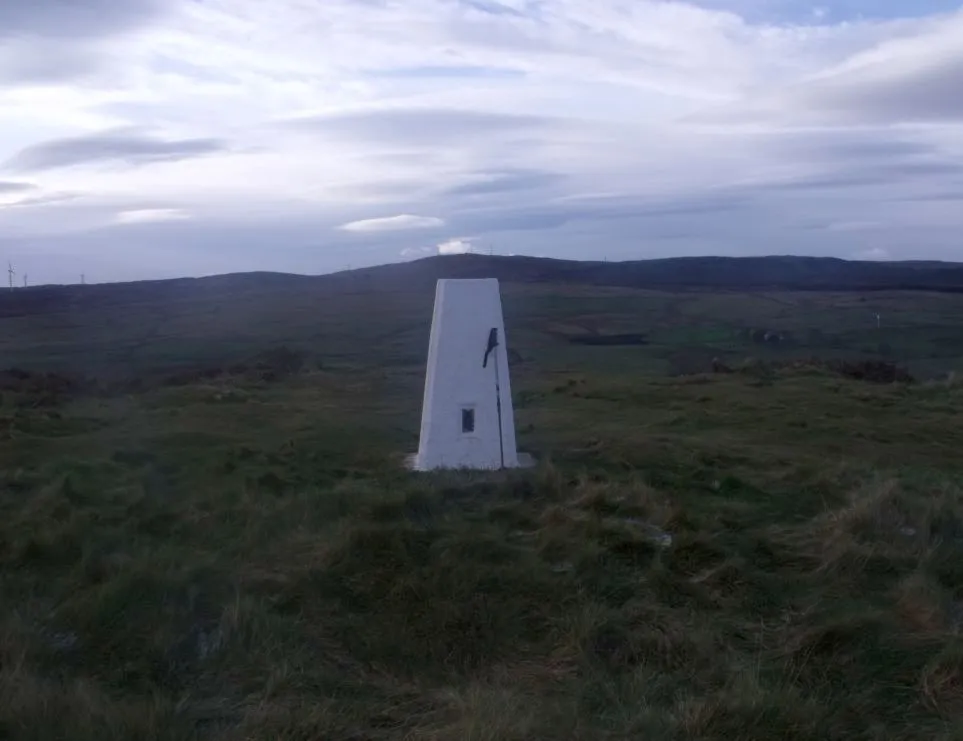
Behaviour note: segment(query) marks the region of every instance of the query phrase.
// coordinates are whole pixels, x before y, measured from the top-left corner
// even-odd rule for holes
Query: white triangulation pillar
[[[493,469],[519,467],[519,457],[517,451],[506,341],[498,281],[494,279],[461,280],[443,279],[437,282],[425,385],[419,448],[412,467],[422,471],[443,468]]]

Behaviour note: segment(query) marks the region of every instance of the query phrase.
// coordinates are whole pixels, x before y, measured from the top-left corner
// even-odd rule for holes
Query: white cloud
[[[123,224],[127,224],[186,220],[191,218],[190,214],[182,209],[166,208],[156,208],[152,209],[134,209],[122,211],[116,215],[116,223]]]
[[[437,245],[437,250],[438,254],[443,255],[464,254],[473,252],[473,246],[471,240],[460,238],[445,241]]]
[[[433,228],[441,227],[445,224],[441,219],[434,217],[429,217],[407,214],[402,214],[394,216],[359,220],[343,224],[339,228],[344,231],[359,232],[377,232],[403,230]]]
[[[890,253],[887,249],[880,247],[872,247],[857,253],[854,257],[859,260],[876,261],[883,261],[891,259]]]
[[[285,225],[293,244],[254,252],[264,269],[287,263],[313,273],[343,266],[343,248],[374,262],[412,256],[411,229],[441,229],[485,239],[497,231],[500,250],[591,257],[602,242],[610,258],[680,254],[688,249],[730,254],[759,250],[848,255],[866,231],[837,226],[877,221],[893,257],[943,250],[961,226],[958,205],[963,188],[963,76],[963,14],[926,13],[948,3],[904,5],[904,18],[843,17],[843,5],[769,0],[500,1],[509,11],[485,12],[494,3],[463,0],[407,0],[403,2],[210,0],[131,0],[120,13],[61,14],[63,3],[39,0],[0,15],[0,163],[20,164],[23,174],[0,168],[0,182],[36,181],[36,193],[3,193],[3,202],[37,207],[0,209],[0,241],[25,234],[59,234],[115,223],[115,213],[155,212],[154,203],[188,214],[178,238],[206,234],[177,265],[234,265],[237,240],[210,236]],[[168,240],[169,217],[127,216]],[[35,36],[37,52],[24,56],[24,38],[2,28],[26,29]],[[470,240],[452,239],[431,250],[470,248]],[[111,254],[106,231],[92,248]],[[88,206],[49,198],[64,193]],[[924,244],[903,238],[924,229]]]

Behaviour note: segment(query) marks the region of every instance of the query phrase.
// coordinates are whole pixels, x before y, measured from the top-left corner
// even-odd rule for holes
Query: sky
[[[828,255],[850,259],[963,259],[963,3],[954,0],[467,0],[0,0],[0,258],[13,263],[17,283],[94,282],[267,270],[313,274],[435,255],[468,252],[616,260],[693,255]]]

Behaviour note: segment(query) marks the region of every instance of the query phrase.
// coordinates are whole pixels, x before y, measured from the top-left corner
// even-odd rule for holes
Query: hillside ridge
[[[963,293],[963,263],[928,261],[902,261],[898,262],[852,261],[831,257],[774,256],[756,257],[680,257],[616,262],[584,261],[539,257],[466,254],[432,257],[319,275],[267,272],[231,273],[204,277],[164,279],[81,285],[46,285],[0,292],[0,316],[25,315],[67,305],[75,301],[116,304],[168,298],[185,298],[279,289],[295,285],[302,287],[311,282],[332,291],[365,289],[391,291],[426,287],[441,278],[497,278],[503,282],[573,284],[645,289],[850,291],[913,290]]]

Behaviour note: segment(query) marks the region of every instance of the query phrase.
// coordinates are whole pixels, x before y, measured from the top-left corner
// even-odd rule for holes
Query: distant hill
[[[381,266],[328,276],[333,279],[351,277],[387,285],[396,282],[407,285],[414,281],[433,281],[439,278],[494,277],[506,282],[546,282],[644,288],[758,290],[908,290],[963,291],[963,264],[928,261],[882,262],[850,261],[834,258],[780,256],[735,258],[725,257],[690,257],[618,262],[575,261],[543,258],[470,255],[432,257],[407,263]]]
[[[90,285],[44,286],[0,292],[0,316],[19,316],[63,310],[79,300],[87,307],[94,305],[109,306],[161,300],[187,300],[275,290],[316,288],[334,292],[365,289],[394,291],[428,287],[440,278],[496,278],[504,282],[536,282],[661,289],[872,291],[887,290],[912,290],[963,292],[963,264],[929,261],[878,262],[850,261],[834,258],[781,256],[732,258],[728,257],[690,257],[618,262],[577,261],[529,257],[470,255],[443,256],[317,276],[263,272],[231,274],[207,277]]]

